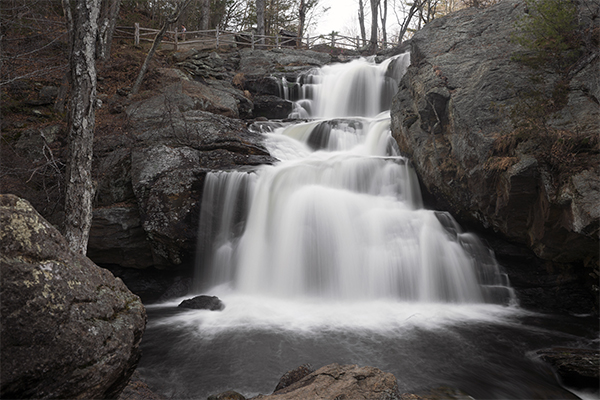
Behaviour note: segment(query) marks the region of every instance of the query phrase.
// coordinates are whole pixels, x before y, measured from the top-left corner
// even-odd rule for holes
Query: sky
[[[358,0],[320,0],[318,8],[329,7],[331,9],[319,19],[315,27],[309,32],[311,36],[322,34],[328,34],[335,31],[342,35],[354,37],[360,34],[358,22]],[[394,13],[389,8],[387,20],[388,33],[394,32],[394,28],[398,26]],[[363,0],[366,15],[365,22],[368,36],[370,33],[370,5],[369,0]],[[394,3],[390,1],[390,6]]]
[[[348,27],[354,26],[356,31],[358,28],[357,16],[358,8],[358,0],[321,0],[318,7],[331,7],[329,11],[320,18],[315,29],[315,34],[325,34],[330,33],[333,31],[339,32],[340,34],[347,35]],[[367,4],[370,0],[366,0]]]

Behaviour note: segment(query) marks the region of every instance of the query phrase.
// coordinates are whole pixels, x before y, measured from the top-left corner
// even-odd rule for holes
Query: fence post
[[[359,36],[356,36],[356,49],[358,50],[360,49],[360,45]]]
[[[251,32],[251,49],[254,50],[255,48],[254,36],[254,32]]]
[[[217,24],[216,29],[216,47],[218,50],[219,46],[219,27]]]
[[[174,32],[174,50],[177,51],[178,49],[178,31],[177,27],[175,27]]]
[[[280,44],[279,35],[277,34],[275,35],[276,39],[276,48],[279,49],[280,49]]]
[[[134,44],[135,46],[139,46],[140,40],[140,27],[138,22],[134,23],[135,32],[134,35]]]
[[[331,35],[331,47],[335,47],[335,37],[336,33],[334,32],[332,32]]]

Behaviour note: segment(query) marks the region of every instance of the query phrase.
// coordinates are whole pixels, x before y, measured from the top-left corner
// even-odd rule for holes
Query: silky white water
[[[423,209],[417,179],[407,160],[399,155],[391,135],[389,112],[380,110],[392,92],[390,88],[402,72],[395,64],[405,68],[407,55],[378,64],[364,59],[323,68],[308,80],[313,99],[304,99],[318,115],[331,117],[293,124],[260,124],[253,128],[265,133],[265,144],[278,163],[263,167],[254,173],[234,172],[215,172],[207,177],[203,198],[198,266],[197,290],[225,284],[239,294],[269,296],[281,299],[319,298],[329,301],[386,299],[393,301],[467,303],[498,302],[504,304],[512,301],[511,292],[492,255],[474,236],[463,233],[450,215]],[[370,117],[348,117],[357,111]]]
[[[311,71],[294,82],[283,82],[282,92],[297,103],[291,117],[300,119],[295,123],[276,121],[255,123],[251,128],[264,134],[265,145],[278,162],[252,171],[217,171],[207,174],[202,198],[194,293],[218,296],[226,306],[221,312],[177,308],[182,298],[147,307],[149,321],[142,344],[143,352],[139,372],[152,387],[168,398],[202,399],[233,388],[247,397],[272,392],[282,374],[307,362],[318,368],[330,363],[371,365],[397,376],[400,392],[411,392],[440,385],[459,388],[475,398],[505,399],[544,398],[564,399],[570,396],[542,364],[525,355],[531,350],[556,345],[568,345],[590,335],[586,321],[576,318],[562,320],[530,313],[517,307],[513,291],[490,250],[474,235],[463,231],[448,213],[424,209],[418,182],[408,160],[400,156],[390,133],[389,103],[409,60],[406,54],[380,64],[364,59]]]

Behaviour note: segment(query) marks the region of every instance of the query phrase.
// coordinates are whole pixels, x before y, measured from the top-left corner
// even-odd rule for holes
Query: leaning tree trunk
[[[67,18],[67,25],[70,36],[70,74],[71,90],[69,112],[68,117],[69,127],[68,142],[68,164],[66,178],[65,209],[65,237],[71,249],[76,252],[84,254],[86,253],[92,218],[92,201],[94,193],[91,174],[93,143],[93,136],[95,124],[96,78],[96,42],[98,31],[98,19],[100,11],[100,0],[77,0],[73,3],[69,0],[63,0],[63,4]]]
[[[120,8],[121,0],[102,0],[99,25],[98,42],[96,48],[96,58],[99,60],[106,61],[110,56],[113,36]]]
[[[164,23],[154,40],[152,46],[145,59],[139,72],[135,82],[131,90],[130,94],[137,94],[141,86],[143,79],[151,61],[169,25],[176,22],[180,17],[182,13],[192,0],[183,0],[179,3],[177,3],[177,7]]]

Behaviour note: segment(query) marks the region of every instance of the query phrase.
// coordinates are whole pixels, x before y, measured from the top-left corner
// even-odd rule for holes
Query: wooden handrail
[[[323,44],[338,48],[358,50],[365,45],[360,46],[362,41],[358,36],[354,38],[335,33],[312,36],[308,35],[302,39],[278,34],[274,36],[264,35],[258,35],[253,32],[236,32],[217,29],[180,32],[176,27],[174,31],[166,31],[163,43],[173,45],[175,51],[182,45],[204,43],[214,45],[217,49],[221,44],[234,43],[241,44],[237,39],[242,38],[246,39],[243,43],[253,49],[260,48],[266,49],[270,48],[293,47],[310,48]],[[119,38],[126,38],[132,29],[135,46],[141,41],[152,41],[144,37],[156,35],[158,29],[140,27],[136,22],[134,27],[124,26],[119,26],[114,29],[120,33]],[[396,43],[384,42],[378,42],[378,48],[385,48],[396,45]],[[285,46],[291,42],[295,42],[294,46]],[[265,43],[260,43],[263,38]],[[233,34],[234,40],[230,38]]]

